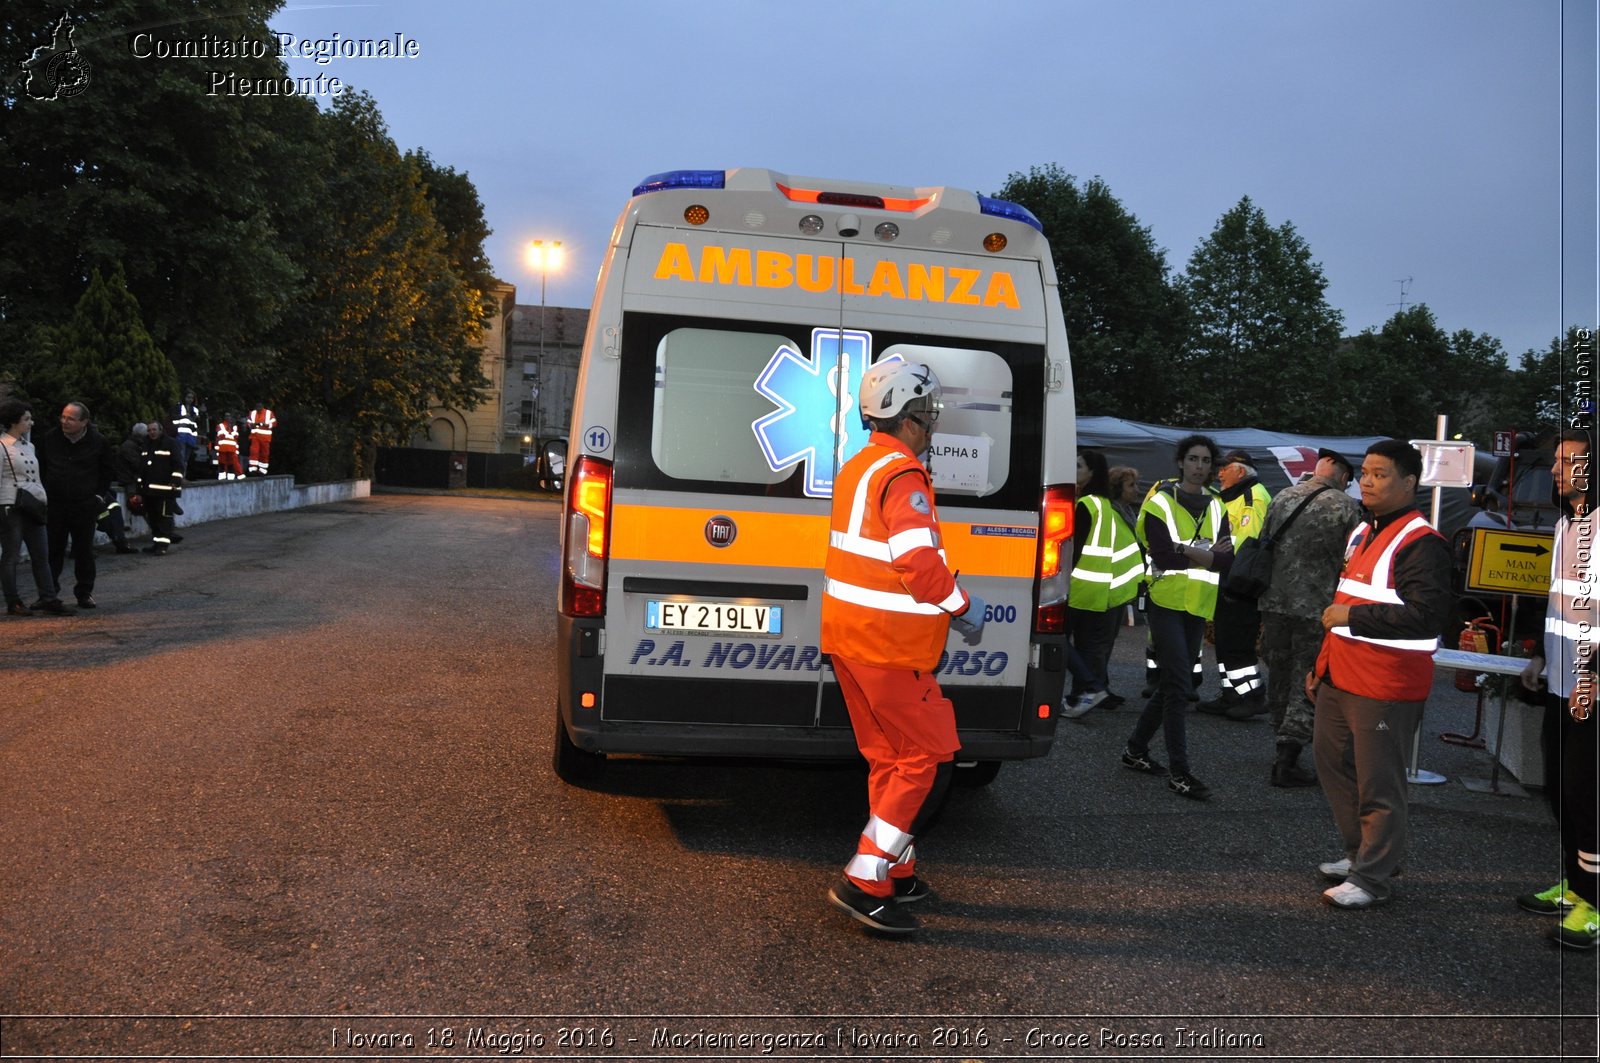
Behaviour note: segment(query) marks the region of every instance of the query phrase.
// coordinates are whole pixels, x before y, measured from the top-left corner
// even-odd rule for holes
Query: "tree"
[[[376,444],[405,439],[422,424],[433,401],[472,409],[487,383],[480,369],[481,302],[451,267],[446,236],[428,205],[418,160],[400,156],[370,95],[346,92],[322,118],[322,136],[328,163],[317,191],[327,210],[316,217],[316,238],[306,240],[308,289],[284,333],[282,399],[320,407],[351,432],[352,462],[356,475],[370,472]]]
[[[1247,196],[1221,217],[1210,236],[1197,247],[1179,284],[1190,312],[1189,343],[1181,362],[1185,384],[1172,415],[1176,422],[1215,426],[1248,424],[1265,429],[1303,431],[1325,425],[1321,406],[1332,381],[1318,368],[1335,362],[1343,318],[1324,298],[1327,282],[1308,245],[1288,221],[1273,228],[1261,210]]]
[[[316,109],[305,97],[210,94],[207,79],[217,61],[201,58],[141,58],[134,44],[139,29],[170,38],[198,35],[262,43],[263,55],[227,59],[226,69],[240,79],[281,78],[287,73],[266,23],[279,0],[243,0],[226,6],[183,0],[84,0],[65,5],[56,0],[13,0],[0,23],[0,55],[19,57],[53,47],[64,8],[72,47],[86,63],[87,81],[72,98],[41,99],[29,79],[8,77],[0,93],[0,294],[0,344],[10,348],[65,320],[93,270],[122,267],[156,345],[171,358],[184,382],[202,394],[267,356],[264,342],[292,294],[296,267],[278,238],[279,202],[298,193],[290,179],[298,147],[283,136],[293,113]]]
[[[481,300],[485,320],[498,313],[501,308],[490,305],[488,295],[498,283],[484,247],[485,242],[492,233],[485,219],[482,203],[468,175],[436,163],[424,149],[407,152],[407,159],[417,164],[430,210],[445,233],[447,256],[455,273]]]
[[[1170,417],[1169,367],[1183,345],[1184,317],[1170,279],[1164,252],[1098,176],[1079,186],[1075,178],[1054,164],[1011,175],[996,195],[1027,207],[1040,220],[1050,244],[1072,355],[1076,402],[1081,413],[1163,421]]]
[[[163,416],[178,397],[178,377],[173,365],[154,343],[141,318],[138,302],[129,290],[120,267],[106,280],[96,268],[68,323],[52,331],[53,353],[59,359],[52,381],[56,401],[84,401],[97,424],[114,439],[120,439],[131,424]]]

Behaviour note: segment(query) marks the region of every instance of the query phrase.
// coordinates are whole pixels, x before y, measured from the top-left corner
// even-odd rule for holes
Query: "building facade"
[[[516,287],[502,283],[493,290],[502,310],[485,325],[482,341],[482,372],[490,383],[481,403],[471,411],[436,405],[430,412],[427,430],[414,435],[409,444],[412,448],[460,453],[538,454],[541,443],[566,437],[572,409],[578,368],[589,311],[579,308],[515,304]]]

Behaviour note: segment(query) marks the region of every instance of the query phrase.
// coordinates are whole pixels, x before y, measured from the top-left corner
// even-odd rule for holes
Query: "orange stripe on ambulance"
[[[856,260],[848,256],[789,254],[782,251],[706,245],[699,249],[698,263],[685,242],[666,242],[653,275],[658,280],[675,280],[692,283],[780,289],[794,287],[813,293],[837,291],[843,294],[1021,310],[1014,278],[1008,271],[908,263],[904,265],[891,260],[878,261],[864,286],[855,276]]]

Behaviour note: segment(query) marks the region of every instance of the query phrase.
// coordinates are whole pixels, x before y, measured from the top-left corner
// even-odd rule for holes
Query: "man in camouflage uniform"
[[[1278,529],[1307,497],[1325,487],[1296,518],[1286,537],[1276,545],[1270,586],[1258,600],[1263,619],[1260,652],[1269,672],[1265,701],[1276,733],[1277,756],[1271,774],[1271,784],[1283,787],[1316,785],[1316,776],[1295,765],[1302,748],[1312,743],[1314,706],[1304,697],[1304,678],[1313,669],[1324,635],[1321,614],[1333,600],[1349,535],[1360,520],[1361,504],[1346,493],[1354,471],[1348,460],[1333,450],[1321,449],[1313,478],[1287,488],[1271,500],[1264,525],[1265,533],[1277,537]]]

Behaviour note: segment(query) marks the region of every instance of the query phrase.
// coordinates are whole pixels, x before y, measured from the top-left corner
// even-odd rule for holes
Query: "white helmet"
[[[913,364],[897,359],[877,363],[866,371],[861,386],[859,408],[864,422],[892,420],[905,413],[917,415],[930,430],[939,417],[942,392],[940,381],[927,364]]]

